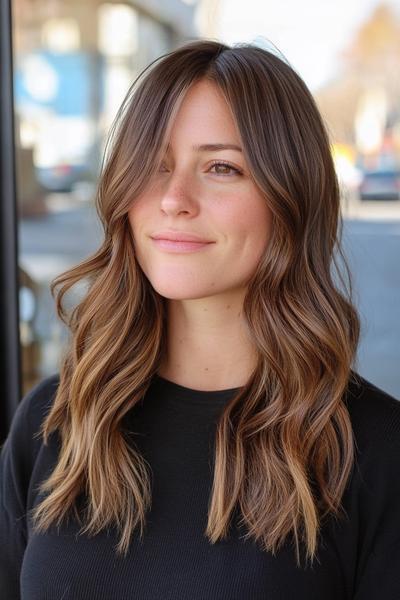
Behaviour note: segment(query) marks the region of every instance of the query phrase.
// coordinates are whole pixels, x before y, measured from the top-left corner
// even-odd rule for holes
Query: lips
[[[178,242],[184,242],[207,243],[212,243],[212,241],[205,239],[200,236],[196,234],[187,232],[169,231],[161,231],[151,235],[152,238],[158,240],[168,240]]]
[[[204,250],[216,242],[208,240],[201,236],[192,232],[174,231],[168,230],[170,231],[162,231],[154,233],[150,236],[153,242],[158,249],[164,252],[181,254],[184,253],[190,253]]]

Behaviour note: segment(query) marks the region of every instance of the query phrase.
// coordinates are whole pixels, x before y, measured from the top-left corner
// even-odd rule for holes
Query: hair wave
[[[211,544],[226,536],[233,511],[238,507],[247,537],[260,541],[262,548],[275,554],[289,535],[295,541],[297,561],[300,565],[300,546],[304,542],[307,559],[313,560],[317,551],[318,534],[324,515],[341,513],[341,501],[354,461],[353,433],[344,397],[349,380],[356,375],[352,369],[359,337],[359,319],[352,301],[351,278],[341,247],[340,195],[327,132],[311,93],[291,66],[273,53],[249,43],[230,47],[211,39],[187,43],[150,64],[132,84],[110,132],[96,196],[96,209],[104,229],[104,241],[95,253],[53,280],[50,287],[59,317],[67,326],[71,335],[60,365],[60,383],[50,410],[39,433],[46,443],[50,433],[57,430],[61,438],[59,460],[40,488],[45,495],[33,513],[35,528],[40,531],[60,522],[73,510],[82,527],[81,532],[93,535],[109,525],[116,525],[121,536],[116,551],[126,555],[133,532],[138,526],[142,537],[151,500],[148,465],[123,430],[123,417],[142,399],[166,351],[166,305],[137,265],[127,214],[130,204],[145,187],[161,161],[173,118],[189,86],[203,78],[213,82],[222,92],[239,127],[247,164],[271,211],[273,220],[269,245],[249,285],[243,308],[247,328],[258,354],[258,364],[245,386],[226,404],[220,417],[215,437],[214,474],[206,533]],[[67,315],[62,299],[75,284],[88,283],[82,298]],[[88,498],[83,519],[76,507],[80,493]],[[337,259],[341,256],[345,279]]]

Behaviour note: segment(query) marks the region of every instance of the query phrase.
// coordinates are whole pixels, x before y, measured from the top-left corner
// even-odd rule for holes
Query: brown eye
[[[224,162],[216,162],[212,165],[211,169],[215,167],[216,169],[215,173],[219,175],[224,175],[229,176],[236,175],[240,175],[241,173],[239,170],[228,163]]]

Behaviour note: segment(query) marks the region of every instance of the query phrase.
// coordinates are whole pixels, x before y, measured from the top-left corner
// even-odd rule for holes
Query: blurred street
[[[353,274],[355,297],[361,314],[362,324],[362,335],[358,357],[360,374],[400,399],[400,372],[399,368],[400,340],[400,202],[369,202],[354,202],[345,211],[346,216],[343,233],[344,248]],[[43,356],[43,374],[52,372],[57,369],[56,360],[63,331],[55,315],[53,303],[48,286],[51,279],[95,250],[102,241],[102,230],[92,203],[78,201],[66,193],[50,196],[48,202],[51,212],[46,216],[20,221],[20,263],[40,286],[40,295],[38,304],[37,331],[41,339]]]
[[[361,319],[361,339],[358,355],[358,372],[376,385],[400,399],[400,372],[399,368],[400,344],[400,217],[397,221],[378,220],[346,220],[343,234],[344,248],[353,276],[355,300],[359,310]]]

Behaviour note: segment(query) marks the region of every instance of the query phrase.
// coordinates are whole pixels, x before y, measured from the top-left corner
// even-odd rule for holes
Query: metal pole
[[[0,229],[0,372],[0,444],[2,444],[8,432],[12,417],[21,397],[21,359],[19,333],[18,230],[18,222],[16,194],[13,81],[12,36],[11,0],[0,0]]]

